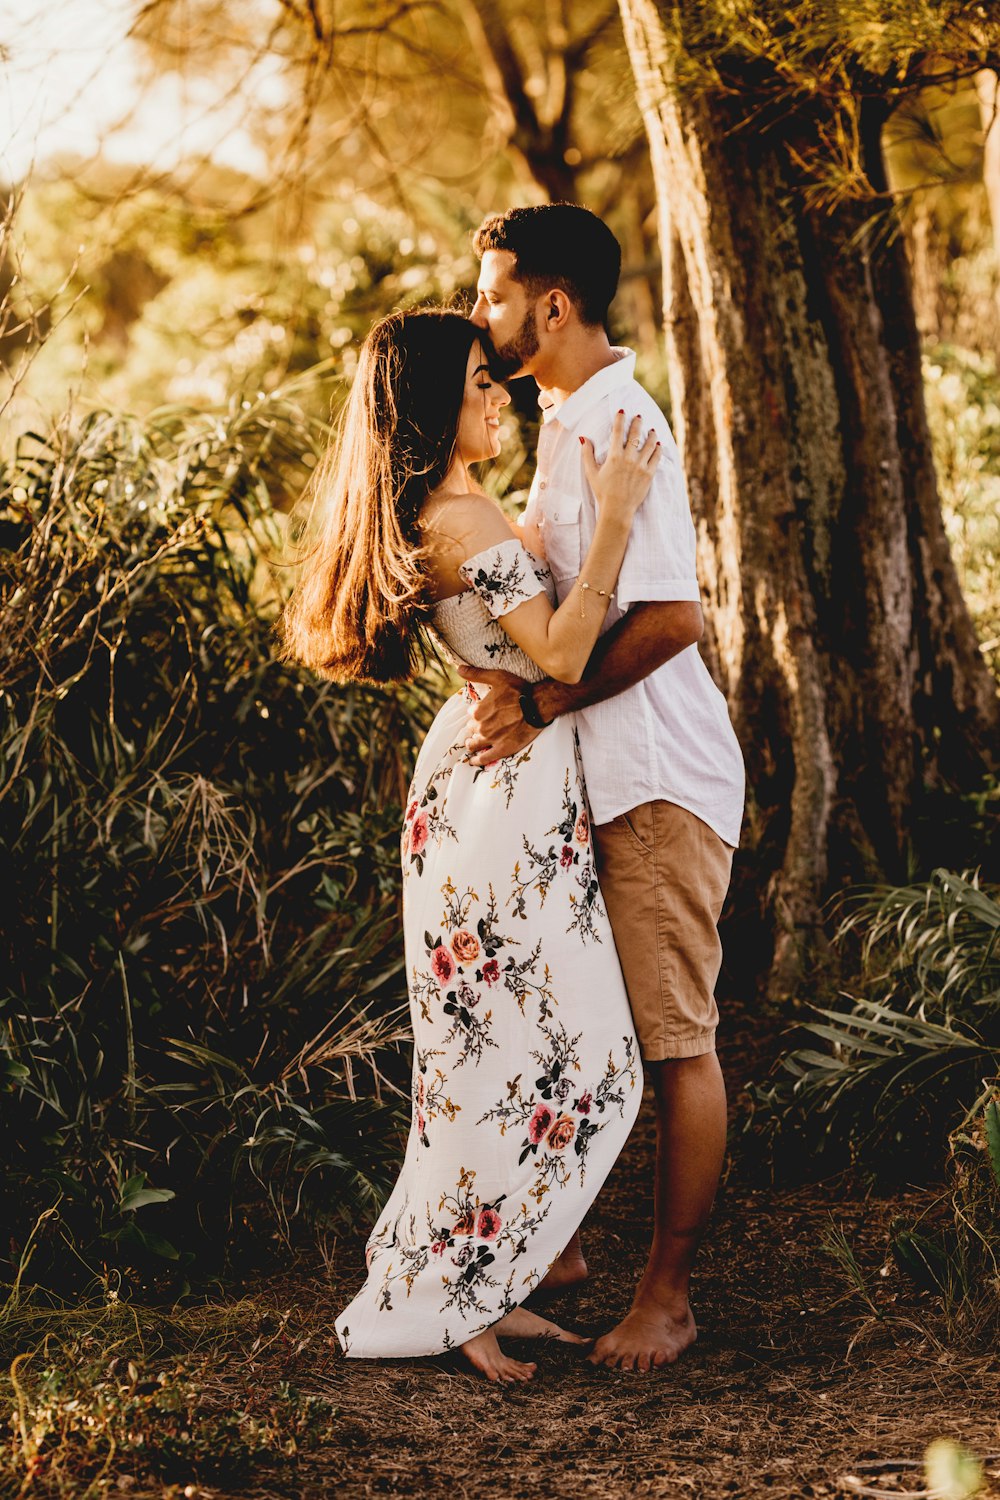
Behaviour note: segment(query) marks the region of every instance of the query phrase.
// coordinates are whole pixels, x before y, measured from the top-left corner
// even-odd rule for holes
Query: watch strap
[[[548,726],[553,720],[543,718],[534,697],[533,684],[526,684],[519,694],[519,702],[522,716],[526,724],[535,729],[542,729]]]

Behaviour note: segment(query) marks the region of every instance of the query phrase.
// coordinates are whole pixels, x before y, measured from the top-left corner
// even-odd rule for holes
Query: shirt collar
[[[547,391],[540,391],[539,403],[544,423],[556,420],[567,430],[571,430],[594,405],[617,389],[633,380],[636,360],[635,352],[625,347],[612,347],[615,362],[599,370],[566,398],[560,405],[556,405]]]

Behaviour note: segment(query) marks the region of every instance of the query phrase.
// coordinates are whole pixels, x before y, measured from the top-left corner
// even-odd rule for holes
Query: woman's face
[[[472,346],[467,364],[464,398],[459,420],[457,442],[458,452],[464,462],[469,463],[496,457],[501,448],[499,412],[511,399],[504,386],[490,377],[482,345],[478,340]]]

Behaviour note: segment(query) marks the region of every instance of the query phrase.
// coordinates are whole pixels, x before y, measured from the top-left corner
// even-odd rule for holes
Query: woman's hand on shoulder
[[[613,421],[608,453],[603,463],[598,465],[591,440],[582,438],[584,473],[604,513],[629,524],[647,495],[662,455],[661,445],[652,427],[644,433],[641,416],[635,416],[625,430],[625,413],[619,409]]]

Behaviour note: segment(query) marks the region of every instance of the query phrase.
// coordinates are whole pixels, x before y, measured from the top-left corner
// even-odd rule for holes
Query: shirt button
[[[540,480],[540,489],[545,489],[547,482],[546,480]]]

